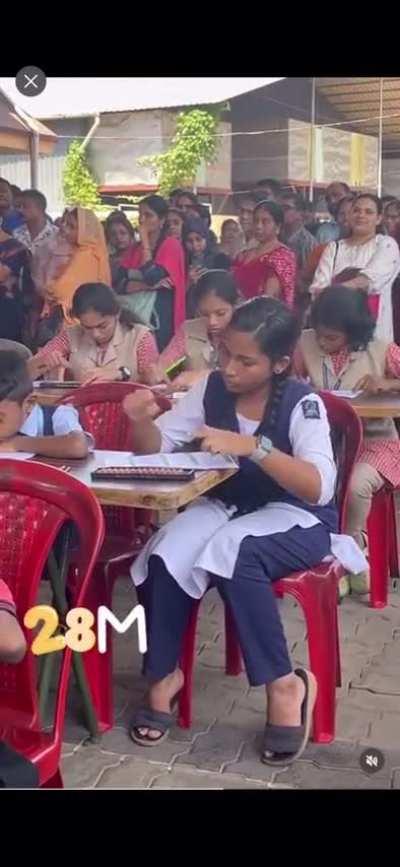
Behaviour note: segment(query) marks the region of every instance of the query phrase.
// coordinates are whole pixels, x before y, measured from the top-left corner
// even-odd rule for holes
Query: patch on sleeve
[[[303,400],[302,405],[303,414],[305,419],[320,419],[320,410],[318,402],[314,400]]]

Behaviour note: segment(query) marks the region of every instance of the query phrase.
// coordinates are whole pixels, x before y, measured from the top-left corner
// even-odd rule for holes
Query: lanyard
[[[335,383],[331,387],[329,384],[329,369],[325,359],[323,359],[322,366],[322,377],[323,387],[325,391],[340,391],[341,386],[343,377],[348,370],[350,365],[354,360],[354,357],[350,355],[348,358],[347,362],[342,369]]]
[[[329,384],[329,374],[328,367],[324,359],[322,365],[322,370],[323,386],[324,390],[331,391],[339,391],[345,370],[343,370],[341,374],[334,383],[332,388]]]

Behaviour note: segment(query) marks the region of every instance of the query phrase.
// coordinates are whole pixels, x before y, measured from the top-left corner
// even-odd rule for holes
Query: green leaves
[[[215,135],[218,121],[219,112],[215,110],[211,111],[204,108],[198,108],[178,113],[175,135],[168,151],[153,157],[146,157],[140,160],[140,164],[150,166],[157,177],[161,195],[168,195],[173,188],[183,186],[190,186],[194,184],[198,170],[202,162],[210,163],[216,160],[218,149],[218,140]]]
[[[66,204],[74,206],[78,205],[94,209],[102,205],[98,192],[97,184],[91,173],[81,144],[78,140],[74,140],[70,145],[63,169],[63,191]]]

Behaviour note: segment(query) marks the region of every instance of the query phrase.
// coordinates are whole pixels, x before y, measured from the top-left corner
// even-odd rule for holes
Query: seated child
[[[83,432],[79,420],[78,413],[72,406],[41,407],[35,403],[32,381],[29,374],[26,361],[15,351],[0,351],[0,452],[28,452],[52,458],[77,459],[86,457],[93,444],[91,436]]]
[[[353,390],[360,389],[371,394],[400,390],[400,349],[397,345],[374,338],[375,322],[369,310],[367,296],[362,290],[356,290],[341,286],[328,287],[315,301],[311,311],[311,328],[303,331],[299,345],[296,368],[299,375],[308,377],[311,385],[317,389],[334,390]],[[352,478],[348,508],[346,532],[353,537],[361,549],[365,548],[365,529],[373,495],[387,482],[395,486],[400,485],[400,451],[397,431],[393,419],[369,419],[363,421],[364,439],[362,449]],[[369,589],[369,573],[348,576],[353,592],[366,593]]]
[[[185,358],[184,371],[178,375],[172,373],[170,377],[173,381],[173,389],[184,390],[190,387],[210,371],[218,366],[218,348],[221,335],[229,323],[235,308],[241,299],[233,277],[227,270],[209,270],[198,280],[193,295],[193,300],[196,312],[196,318],[188,319],[180,326],[168,345],[159,357],[158,362],[147,366],[144,381],[150,385],[170,380],[165,371],[180,359]]]
[[[186,626],[194,606],[212,583],[232,612],[250,685],[265,686],[267,697],[267,719],[261,759],[269,765],[288,765],[301,755],[307,742],[316,694],[316,681],[311,672],[301,669],[293,671],[272,583],[293,571],[311,568],[336,551],[346,567],[358,571],[367,565],[353,539],[338,536],[338,519],[335,502],[336,469],[324,401],[310,387],[289,377],[292,356],[300,333],[295,316],[284,304],[274,298],[258,297],[235,309],[220,342],[220,369],[208,373],[171,410],[158,417],[159,410],[152,392],[144,389],[125,398],[124,409],[135,424],[135,449],[141,453],[182,451],[185,445],[200,439],[202,450],[237,456],[240,470],[196,501],[152,536],[131,567],[131,574],[146,613],[148,651],[144,660],[144,672],[149,682],[147,706],[138,710],[129,728],[132,739],[144,747],[154,746],[166,737],[172,721],[171,707],[185,680],[179,663]]]

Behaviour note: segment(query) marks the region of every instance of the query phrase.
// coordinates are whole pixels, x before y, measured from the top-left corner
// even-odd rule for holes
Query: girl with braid
[[[135,426],[135,451],[140,453],[171,452],[199,440],[203,450],[236,456],[240,470],[158,530],[135,560],[131,574],[146,613],[148,650],[144,660],[144,673],[149,683],[146,706],[136,713],[129,731],[134,741],[144,746],[154,746],[165,738],[172,723],[171,707],[183,685],[183,674],[178,666],[184,634],[192,608],[210,586],[216,587],[232,614],[251,686],[265,685],[268,711],[261,759],[269,765],[286,765],[301,755],[308,740],[317,687],[313,674],[301,668],[293,672],[272,583],[296,570],[310,569],[332,553],[342,561],[366,561],[352,538],[337,536],[337,514],[334,501],[336,474],[326,410],[321,399],[310,387],[289,377],[292,356],[300,331],[294,314],[279,300],[260,296],[235,309],[220,343],[220,369],[210,372],[189,391],[173,409],[156,418],[159,411],[151,391],[139,391],[125,399],[125,409]]]

